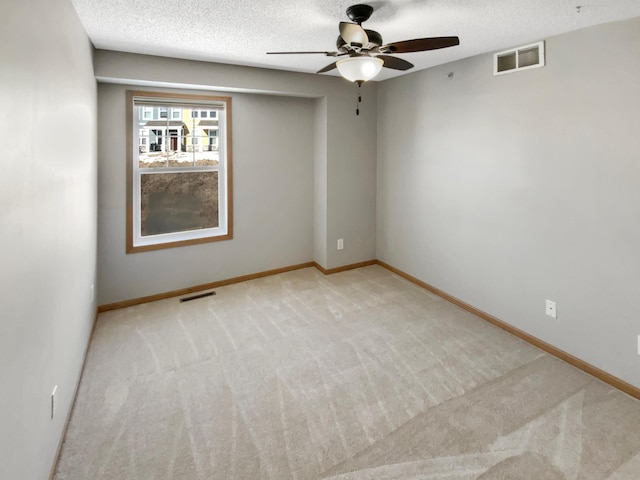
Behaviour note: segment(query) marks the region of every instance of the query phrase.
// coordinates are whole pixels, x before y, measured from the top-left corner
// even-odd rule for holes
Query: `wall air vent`
[[[533,68],[543,67],[545,64],[545,50],[544,41],[536,43],[501,52],[494,54],[494,75],[500,75]]]

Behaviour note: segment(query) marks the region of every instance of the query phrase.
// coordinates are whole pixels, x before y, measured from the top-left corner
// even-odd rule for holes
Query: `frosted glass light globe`
[[[363,82],[373,79],[380,71],[383,65],[383,61],[379,58],[366,56],[357,56],[339,60],[336,65],[340,74],[349,81],[356,82]]]

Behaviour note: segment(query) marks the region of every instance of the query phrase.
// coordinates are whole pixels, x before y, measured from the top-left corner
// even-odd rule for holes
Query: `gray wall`
[[[355,116],[356,86],[340,78],[120,53],[97,50],[95,64],[96,76],[100,80],[99,99],[99,303],[106,304],[314,260],[327,269],[373,259],[375,254],[376,84],[364,86],[361,116]],[[126,255],[124,251],[125,227],[125,84],[152,87],[195,89],[202,92],[229,93],[233,98],[234,200],[234,240]],[[345,249],[337,252],[335,241],[344,237]]]
[[[586,29],[547,40],[547,67],[496,77],[492,76],[492,55],[480,56],[381,83],[378,88],[377,258],[459,298],[634,385],[640,386],[640,358],[637,353],[637,336],[640,332],[640,134],[640,55],[640,18]],[[544,316],[545,298],[557,301],[558,319]]]
[[[92,66],[92,48],[69,0],[29,0],[18,2],[1,1],[0,14],[3,24],[0,34],[0,92],[2,144],[2,172],[0,176],[0,303],[2,307],[0,332],[0,479],[43,479],[48,477],[71,403],[95,313],[95,304],[91,298],[91,285],[95,283],[96,255],[96,163],[96,86]],[[50,396],[57,383],[56,416],[50,420]]]
[[[100,84],[98,89],[99,127],[99,279],[101,304],[152,294],[310,261],[313,257],[313,149],[314,103],[313,99],[242,94],[226,94],[232,97],[234,213],[234,236],[232,240],[127,255],[124,250],[126,189],[125,130],[121,125],[125,115],[125,85]]]

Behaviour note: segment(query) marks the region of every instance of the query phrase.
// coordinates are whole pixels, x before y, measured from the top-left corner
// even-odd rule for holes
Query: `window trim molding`
[[[233,175],[232,122],[232,97],[227,97],[210,95],[177,93],[169,91],[126,90],[126,211],[125,215],[126,229],[125,250],[127,254],[150,251],[233,239]],[[134,152],[138,150],[138,145],[133,145],[134,111],[134,97],[158,98],[159,101],[168,98],[195,102],[199,100],[209,102],[223,102],[225,106],[225,135],[226,163],[225,167],[226,185],[226,199],[227,233],[223,235],[212,236],[147,245],[134,246],[133,242],[134,236],[133,224],[134,218],[133,209],[134,191],[134,170],[133,166]]]

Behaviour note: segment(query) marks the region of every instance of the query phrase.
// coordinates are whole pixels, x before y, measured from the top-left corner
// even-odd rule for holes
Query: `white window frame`
[[[127,227],[126,252],[130,253],[224,240],[233,238],[232,205],[231,106],[231,98],[227,97],[181,94],[165,92],[127,91],[127,124],[128,138],[127,171],[128,175],[127,190]],[[163,107],[210,109],[215,107],[219,123],[219,135],[224,136],[224,140],[219,142],[219,165],[203,167],[199,166],[144,168],[139,167],[139,110],[147,105]],[[152,235],[142,236],[140,232],[141,226],[141,175],[148,174],[203,172],[218,172],[218,227]],[[188,120],[185,125],[188,129],[193,130]],[[190,131],[188,136],[195,135],[195,131]],[[173,119],[167,118],[167,123]]]

